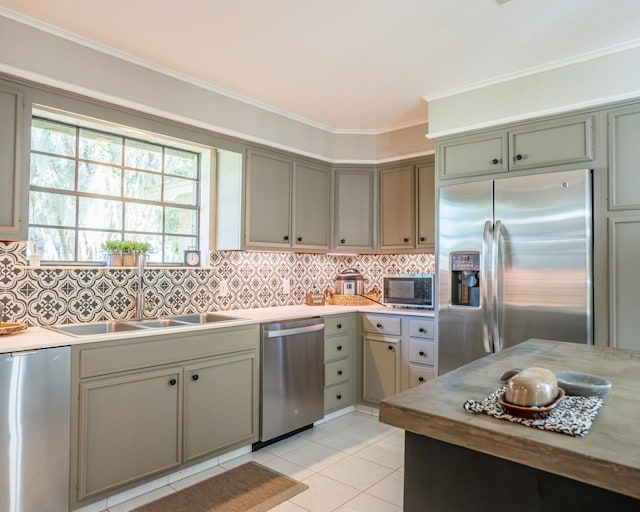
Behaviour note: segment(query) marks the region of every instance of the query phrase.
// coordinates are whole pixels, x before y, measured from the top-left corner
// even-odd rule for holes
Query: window
[[[71,124],[34,115],[31,130],[31,168],[29,209],[29,239],[37,243],[44,261],[100,263],[105,259],[100,245],[107,240],[132,240],[150,243],[153,249],[148,261],[158,263],[179,263],[183,261],[183,251],[189,247],[199,247],[200,173],[200,153],[166,145],[162,141],[138,139],[117,133]]]

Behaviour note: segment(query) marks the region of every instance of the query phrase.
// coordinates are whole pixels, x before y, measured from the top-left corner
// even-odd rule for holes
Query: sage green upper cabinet
[[[509,170],[527,169],[590,161],[594,159],[593,138],[593,115],[583,115],[552,121],[532,124],[509,131]]]
[[[330,168],[294,162],[294,199],[293,204],[292,247],[297,250],[308,250],[327,251],[329,247],[330,177]]]
[[[432,252],[434,251],[435,237],[435,206],[436,202],[435,193],[435,171],[434,162],[421,164],[416,165],[417,193],[417,235],[416,248]]]
[[[375,202],[375,169],[334,169],[334,220],[333,251],[340,252],[370,253],[375,251],[374,223]]]
[[[262,249],[308,251],[323,252],[329,249],[330,167],[319,164],[311,164],[290,158],[286,155],[250,149],[247,158],[245,213],[245,231],[244,249]]]
[[[480,135],[452,139],[445,142],[439,142],[436,146],[436,151],[441,179],[447,179],[486,174],[493,174],[507,171],[507,132],[485,132]]]
[[[630,107],[612,110],[608,114],[609,146],[609,210],[617,210],[640,209],[640,106],[636,105]]]
[[[441,180],[532,169],[554,167],[594,160],[594,114],[583,114],[559,118],[548,121],[527,124],[497,131],[489,131],[463,137],[455,137],[439,141],[436,146],[439,175]]]
[[[0,190],[0,239],[7,240],[26,240],[28,228],[28,203],[29,169],[31,97],[29,90],[12,83],[0,80],[0,182],[2,186]]]
[[[383,169],[379,171],[380,194],[379,223],[380,228],[379,237],[381,251],[389,251],[409,249],[415,247],[415,202],[416,198],[415,191],[415,177],[413,164],[397,168]]]
[[[245,235],[245,246],[252,248],[278,248],[285,249],[290,247],[291,205],[291,185],[293,162],[289,159],[271,153],[249,150],[247,162]]]

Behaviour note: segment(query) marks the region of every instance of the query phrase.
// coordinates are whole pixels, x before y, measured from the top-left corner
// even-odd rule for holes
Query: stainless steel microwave
[[[382,277],[383,283],[383,295],[382,300],[385,305],[403,307],[426,308],[434,308],[434,302],[433,294],[434,290],[434,278],[433,274],[425,273],[420,274],[399,274],[385,275]]]

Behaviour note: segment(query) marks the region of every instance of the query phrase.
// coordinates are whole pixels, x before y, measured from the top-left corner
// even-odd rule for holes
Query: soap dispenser
[[[40,266],[41,257],[38,251],[37,243],[33,242],[31,247],[31,251],[28,260],[29,262],[29,266],[36,267]]]

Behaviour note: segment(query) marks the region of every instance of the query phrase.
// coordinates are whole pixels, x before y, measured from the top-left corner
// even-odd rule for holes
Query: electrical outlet
[[[218,296],[223,297],[224,297],[230,294],[229,293],[228,283],[226,279],[221,279],[219,285],[219,292]]]
[[[283,278],[282,285],[282,293],[286,295],[290,294],[291,293],[290,286],[290,280],[287,276],[287,278]]]

